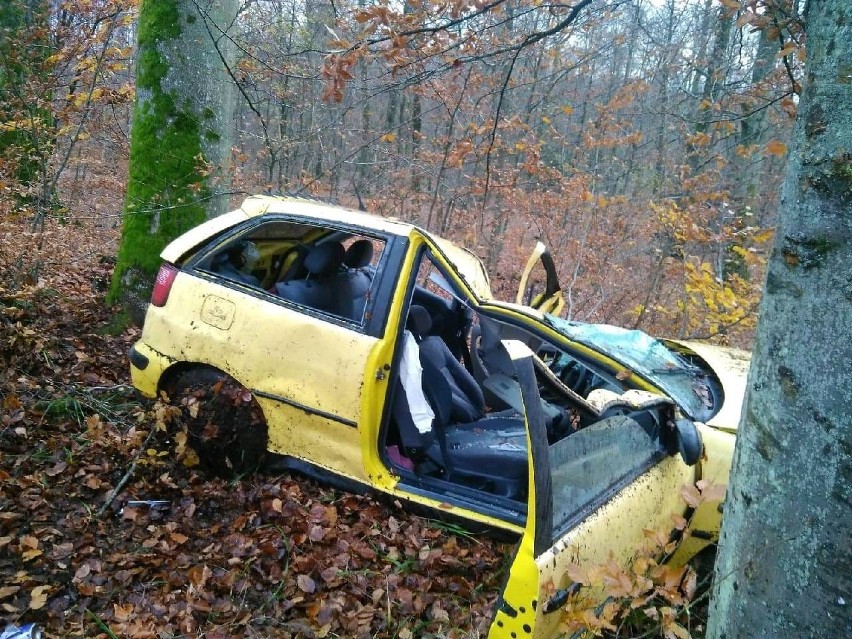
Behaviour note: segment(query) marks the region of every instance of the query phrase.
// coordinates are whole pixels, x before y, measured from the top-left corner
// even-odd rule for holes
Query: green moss
[[[141,49],[143,43],[155,43],[179,37],[180,33],[178,3],[174,0],[142,0],[139,12],[138,29],[138,41]]]
[[[806,237],[802,234],[790,234],[783,239],[782,254],[785,264],[789,267],[801,267],[807,269],[821,266],[826,256],[839,246],[838,242],[825,237]]]
[[[186,22],[189,24],[194,24],[197,20],[196,16],[190,13],[186,13]]]
[[[116,267],[107,301],[115,303],[127,290],[139,289],[138,283],[125,281],[126,274],[152,281],[160,262],[159,254],[168,242],[207,218],[203,203],[209,194],[207,179],[199,169],[199,160],[202,156],[202,137],[198,114],[193,112],[191,105],[179,99],[174,91],[165,91],[162,86],[170,70],[168,62],[160,53],[159,45],[168,39],[180,37],[178,4],[172,0],[145,0],[140,8],[137,77],[139,93],[131,135],[129,178],[125,202],[124,223]]]
[[[213,130],[207,129],[204,134],[205,139],[211,142],[215,142],[220,140],[221,136]]]
[[[837,157],[833,161],[833,172],[834,176],[844,181],[852,183],[852,154],[844,153]]]

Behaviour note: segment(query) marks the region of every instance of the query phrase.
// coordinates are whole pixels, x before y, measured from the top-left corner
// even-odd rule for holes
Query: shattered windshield
[[[546,314],[546,322],[562,334],[574,341],[588,346],[612,358],[645,378],[664,391],[693,419],[706,419],[705,414],[714,407],[707,385],[707,376],[703,370],[669,348],[662,342],[639,330],[629,330],[611,325],[574,322]]]

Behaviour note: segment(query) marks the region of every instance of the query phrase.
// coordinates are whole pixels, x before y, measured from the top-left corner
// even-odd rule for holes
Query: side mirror
[[[684,419],[679,419],[675,421],[675,433],[677,448],[684,462],[690,466],[695,465],[701,457],[703,447],[703,443],[699,432],[696,426],[692,421]]]

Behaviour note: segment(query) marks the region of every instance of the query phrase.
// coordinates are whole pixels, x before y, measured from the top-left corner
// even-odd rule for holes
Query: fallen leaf
[[[0,587],[0,599],[8,597],[16,593],[20,590],[20,586],[6,586],[4,587]]]
[[[50,589],[50,585],[43,585],[33,588],[30,594],[31,600],[29,606],[30,609],[35,610],[41,609],[47,602],[47,595]]]
[[[316,589],[316,585],[313,579],[307,575],[299,575],[297,579],[297,584],[299,589],[306,593],[313,593]]]
[[[44,472],[48,476],[53,477],[60,474],[67,468],[67,462],[60,461],[55,465]]]

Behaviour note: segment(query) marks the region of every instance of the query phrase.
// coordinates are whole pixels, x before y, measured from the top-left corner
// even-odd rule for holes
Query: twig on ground
[[[130,466],[127,471],[118,483],[115,488],[111,491],[106,500],[97,513],[97,517],[101,518],[105,512],[127,484],[135,472],[139,458],[147,449],[149,443],[153,437],[156,431],[156,427],[153,427],[142,445],[134,455]]]

